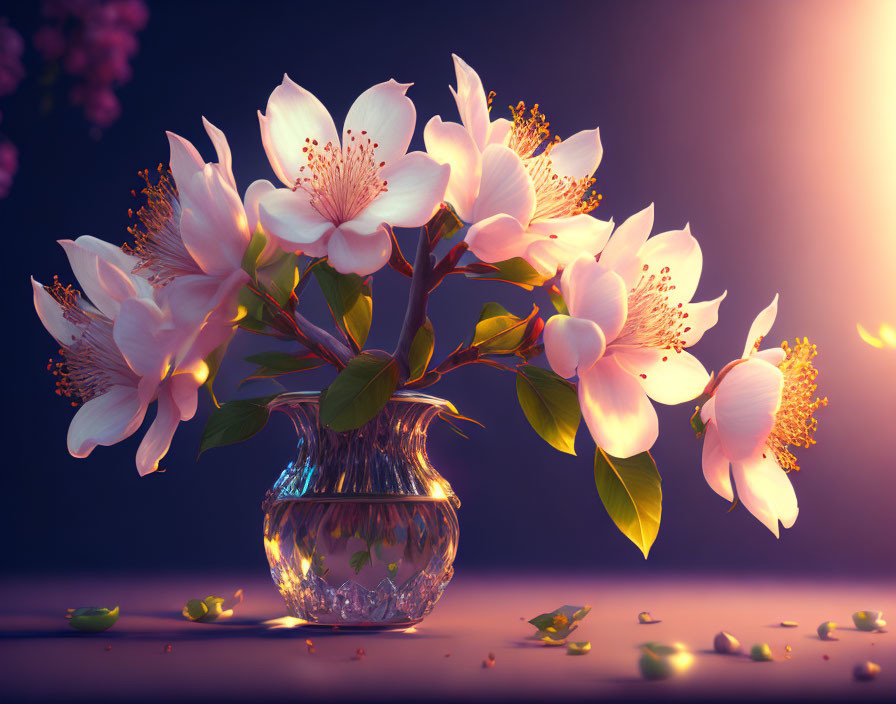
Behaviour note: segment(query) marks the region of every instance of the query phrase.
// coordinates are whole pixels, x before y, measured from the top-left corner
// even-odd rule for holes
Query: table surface
[[[336,632],[290,628],[273,629],[262,622],[286,615],[283,603],[266,576],[17,578],[0,581],[0,701],[57,699],[66,701],[251,700],[341,701],[508,700],[562,701],[592,699],[649,701],[742,700],[893,700],[896,689],[896,635],[861,632],[852,627],[851,613],[866,608],[896,614],[896,581],[853,582],[818,579],[813,580],[703,577],[638,578],[598,576],[457,575],[433,613],[411,632]],[[590,640],[594,649],[585,656],[568,656],[565,648],[543,646],[528,638],[535,630],[524,620],[566,604],[594,607],[571,640]],[[684,677],[658,682],[642,681],[637,668],[638,644],[648,641],[683,642],[696,654],[694,665]],[[179,613],[188,598],[231,594],[239,587],[246,597],[231,619],[208,624],[188,622]],[[118,623],[108,632],[86,635],[69,627],[63,616],[67,607],[117,604],[122,611]],[[752,662],[747,656],[725,656],[712,653],[713,636],[722,629],[733,633],[746,647],[766,641],[777,657],[773,663]],[[878,663],[883,670],[874,682],[854,682],[852,668],[866,659]],[[816,634],[818,624],[829,619],[840,624],[837,641],[821,641]],[[659,623],[639,625],[636,614],[648,610]],[[496,666],[484,669],[483,660],[492,652]],[[781,620],[798,621],[799,628],[781,628]],[[366,651],[363,659],[352,658],[359,647]],[[312,639],[315,652],[309,654],[305,639]]]

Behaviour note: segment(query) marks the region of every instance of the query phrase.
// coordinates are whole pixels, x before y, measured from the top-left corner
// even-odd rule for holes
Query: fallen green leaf
[[[69,610],[67,617],[69,620],[69,625],[78,630],[86,632],[100,632],[105,631],[112,627],[117,622],[119,615],[119,606],[111,608],[103,607],[83,607]]]

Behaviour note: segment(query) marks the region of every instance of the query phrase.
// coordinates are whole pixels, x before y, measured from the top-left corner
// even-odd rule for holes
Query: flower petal
[[[489,114],[486,96],[481,80],[476,72],[459,57],[452,54],[455,67],[457,82],[457,89],[449,87],[455,99],[463,125],[471,135],[480,150],[485,148],[489,130]]]
[[[356,234],[350,227],[342,226],[335,230],[328,243],[328,263],[341,273],[346,274],[353,273],[363,276],[376,272],[388,262],[392,248],[391,238],[385,228],[381,227],[371,234]]]
[[[220,129],[215,126],[203,116],[202,120],[206,131],[215,148],[219,167],[222,177],[226,179],[235,190],[236,188],[232,167],[232,157],[230,147],[225,135]]]
[[[497,143],[506,145],[508,136],[511,131],[513,123],[509,120],[505,118],[498,118],[489,125],[487,144]]]
[[[519,221],[509,215],[499,214],[478,222],[471,226],[465,238],[471,252],[482,261],[490,263],[499,262],[524,255],[528,246],[537,239],[526,233]]]
[[[798,502],[795,492],[787,474],[778,464],[769,452],[766,456],[761,455],[749,460],[732,464],[732,470],[739,500],[747,509],[777,537],[779,537],[779,520],[786,529],[792,527],[798,515]]]
[[[79,339],[83,330],[64,317],[63,309],[43,285],[31,277],[34,306],[39,318],[47,331],[62,345],[69,346]]]
[[[372,233],[376,226],[383,222],[398,227],[420,227],[429,220],[442,201],[449,179],[451,168],[446,164],[439,164],[430,156],[423,152],[415,151],[405,155],[393,163],[381,169],[379,173],[381,178],[387,182],[387,190],[376,197],[372,204],[359,215],[358,219],[368,223],[368,231]]]
[[[448,184],[445,194],[445,199],[452,204],[461,220],[471,223],[473,205],[478,193],[481,176],[481,155],[469,133],[460,124],[452,122],[443,122],[439,116],[435,116],[427,124],[424,130],[424,139],[427,152],[437,163],[449,165],[451,170]]]
[[[117,315],[120,302],[126,298],[134,296],[138,293],[128,273],[123,272],[107,259],[120,260],[118,256],[103,250],[107,248],[115,250],[119,248],[91,237],[80,237],[77,241],[65,240],[58,241],[65,251],[72,270],[83,292],[94,306],[107,317],[111,319]],[[134,258],[131,269],[137,264]]]
[[[292,81],[285,74],[281,85],[274,89],[268,101],[265,115],[258,112],[264,148],[275,174],[289,188],[293,187],[299,175],[299,168],[302,164],[302,148],[306,146],[306,140],[317,140],[322,147],[329,143],[339,145],[338,135],[333,119],[320,101],[312,94]]]
[[[710,422],[706,428],[702,453],[702,465],[704,477],[711,488],[718,494],[729,501],[734,501],[734,494],[731,481],[729,460],[724,454],[715,424]]]
[[[477,222],[498,214],[506,214],[515,218],[525,226],[530,222],[535,206],[535,190],[528,173],[518,155],[507,147],[499,144],[491,144],[482,153],[482,173],[478,196],[473,207],[472,221]]]
[[[647,240],[653,226],[654,216],[654,206],[652,204],[643,210],[631,216],[618,226],[601,253],[601,263],[611,268],[622,276],[626,284],[627,290],[635,286],[641,274],[641,269],[638,258],[638,252]]]
[[[678,352],[669,349],[641,348],[611,348],[620,366],[637,378],[645,392],[654,401],[668,405],[676,405],[697,398],[704,390],[710,379],[709,375],[698,359],[686,351]]]
[[[560,268],[564,268],[577,258],[583,254],[597,255],[607,242],[613,226],[612,222],[605,222],[586,214],[582,214],[574,216],[535,221],[530,224],[528,233],[542,235],[541,239],[529,246],[526,258],[539,270],[552,275]]]
[[[754,320],[750,328],[742,357],[747,358],[758,346],[774,324],[777,315],[779,295],[776,294],[771,304],[761,311]]]
[[[717,298],[710,301],[685,304],[684,310],[687,315],[687,325],[691,329],[682,334],[681,338],[686,346],[690,347],[697,343],[709,328],[715,326],[718,321],[718,312],[720,304],[727,297],[727,290]]]
[[[650,449],[658,436],[658,422],[656,412],[637,380],[620,367],[612,356],[602,358],[586,372],[580,375],[578,392],[581,409],[587,425],[597,445],[613,457],[626,458]]]
[[[113,386],[104,393],[89,400],[78,409],[69,427],[67,441],[69,451],[72,456],[80,458],[87,457],[97,445],[110,446],[128,437],[138,429],[143,420],[146,410],[146,405],[141,403],[136,388],[127,386]]]
[[[621,277],[615,272],[595,261],[592,256],[584,255],[570,264],[564,271],[561,278],[561,286],[563,297],[572,316],[592,320],[600,326],[608,343],[612,342],[624,325],[627,314],[627,291]]]
[[[158,469],[160,460],[166,455],[180,420],[180,412],[170,393],[170,389],[164,389],[158,399],[156,416],[141,442],[136,455],[136,463],[139,475],[144,476]]]
[[[598,360],[603,356],[606,345],[603,333],[598,325],[591,321],[563,315],[555,315],[548,320],[544,328],[543,337],[546,356],[551,367],[556,373],[565,378],[570,378],[576,374],[579,368],[583,374]]]
[[[774,423],[775,414],[779,408],[783,384],[782,374],[777,368],[761,360],[750,359],[734,366],[720,381],[714,395],[715,401],[714,407],[715,417],[723,450],[732,462],[741,461],[754,455],[765,443]]]
[[[698,242],[691,234],[688,225],[682,230],[665,232],[648,239],[639,252],[639,261],[649,268],[643,273],[659,275],[663,269],[668,268],[671,282],[676,287],[668,293],[669,300],[673,303],[686,303],[690,301],[696,290],[702,270],[702,252]]]
[[[113,339],[128,365],[137,375],[161,380],[167,372],[172,353],[163,330],[165,316],[155,303],[146,299],[132,298],[122,302],[120,311],[114,322],[113,329]]]
[[[551,171],[561,177],[568,177],[574,179],[589,177],[597,170],[602,156],[602,148],[598,128],[590,130],[583,130],[553,146],[550,153]]]
[[[751,358],[760,359],[769,363],[776,367],[780,366],[786,356],[786,352],[780,347],[775,347],[755,352]]]
[[[195,414],[198,404],[198,389],[204,383],[208,370],[205,366],[205,375],[199,375],[199,371],[187,371],[173,375],[168,383],[171,396],[178,410],[180,420],[185,421],[190,420]]]
[[[248,187],[244,196],[244,207],[248,223],[249,235],[254,235],[260,227],[259,212],[259,202],[263,196],[276,190],[275,186],[269,181],[261,179],[255,181]],[[266,235],[266,241],[265,246],[258,259],[258,264],[262,265],[271,261],[281,251],[276,237]]]
[[[290,189],[278,189],[262,195],[259,201],[259,221],[265,232],[278,239],[282,248],[286,251],[295,252],[308,252],[308,246],[326,238],[336,227],[321,215],[311,204],[304,192],[298,191],[294,192]]]
[[[406,91],[412,84],[403,84],[390,80],[373,86],[365,91],[354,101],[347,114],[343,130],[342,143],[346,148],[351,146],[352,141],[358,142],[367,141],[378,146],[374,147],[377,162],[385,162],[387,166],[401,158],[406,153],[412,137],[416,120],[416,111],[412,102],[406,95]]]

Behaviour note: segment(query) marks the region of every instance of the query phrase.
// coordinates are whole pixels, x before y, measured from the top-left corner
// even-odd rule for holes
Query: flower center
[[[82,330],[80,337],[70,345],[63,345],[60,349],[61,361],[49,360],[47,368],[56,378],[56,394],[72,399],[71,406],[77,406],[105,393],[112,385],[123,384],[136,386],[139,379],[127,365],[114,342],[112,321],[97,312],[85,309],[81,303],[81,294],[70,286],[64,286],[54,276],[54,284],[45,288],[62,307],[64,317]]]
[[[387,190],[387,181],[380,179],[379,172],[386,162],[376,162],[374,149],[379,145],[370,140],[365,129],[357,136],[346,130],[347,143],[343,146],[329,142],[321,149],[317,140],[307,139],[302,151],[308,161],[300,167],[294,190],[300,189],[309,195],[311,205],[320,215],[337,226],[355,218],[381,194]]]
[[[628,314],[622,329],[613,342],[614,345],[626,345],[674,350],[678,354],[687,345],[681,337],[691,329],[687,324],[688,313],[684,311],[682,303],[672,303],[669,298],[671,292],[675,290],[669,267],[660,268],[659,275],[650,272],[649,265],[644,264],[639,282],[628,293]]]
[[[809,343],[806,337],[801,342],[798,338],[791,348],[786,341],[781,344],[787,355],[778,367],[783,376],[783,387],[780,407],[775,416],[774,424],[767,441],[767,445],[783,469],[799,471],[797,460],[791,451],[790,446],[807,448],[816,443],[814,436],[818,424],[814,414],[817,409],[828,404],[828,398],[813,397],[817,388],[815,381],[818,373],[811,360],[817,355],[817,346]]]
[[[536,206],[532,220],[565,217],[591,212],[599,206],[602,196],[594,194],[591,188],[596,181],[590,174],[577,178],[561,176],[554,171],[550,154],[553,148],[562,141],[557,135],[550,141],[549,123],[537,104],[528,111],[523,101],[510,108],[513,115],[513,123],[507,145],[523,160],[534,186],[536,195]]]
[[[146,196],[146,203],[136,213],[140,223],[128,227],[128,232],[136,238],[133,247],[124,245],[124,251],[138,258],[140,262],[134,270],[146,272],[148,280],[154,287],[162,287],[179,276],[204,273],[201,268],[186,248],[180,230],[180,221],[182,210],[175,183],[165,168],[160,164],[158,168],[159,178],[155,185],[150,181],[148,168],[140,173],[146,184],[141,193]],[[129,217],[133,216],[133,211],[129,209]]]

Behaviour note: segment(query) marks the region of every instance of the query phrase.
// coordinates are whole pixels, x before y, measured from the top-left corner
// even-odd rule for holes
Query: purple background
[[[705,266],[697,300],[729,291],[720,322],[694,350],[710,370],[739,355],[752,317],[779,291],[782,308],[769,342],[806,335],[819,344],[820,389],[832,403],[820,413],[819,447],[799,453],[804,468],[794,480],[802,509],[797,524],[778,541],[740,506],[731,513],[701,478],[700,447],[687,425],[692,405],[660,409],[660,440],[653,450],[664,479],[664,521],[648,562],[613,526],[597,497],[592,474],[593,443],[582,426],[576,458],[559,454],[532,433],[517,405],[512,376],[487,368],[460,369],[432,390],[487,426],[463,440],[441,426],[430,435],[431,460],[462,497],[459,569],[695,571],[894,574],[892,437],[896,351],[873,349],[858,340],[855,325],[895,322],[894,285],[896,174],[896,12],[892,3],[515,3],[391,4],[153,3],[131,83],[120,91],[124,117],[95,143],[79,115],[69,108],[41,117],[34,77],[4,105],[3,129],[20,148],[21,167],[10,198],[0,203],[5,255],[5,459],[0,480],[0,531],[5,537],[2,571],[264,569],[260,501],[295,447],[284,417],[246,444],[194,458],[210,402],[203,396],[197,418],[179,430],[161,473],[140,480],[134,468],[135,438],[79,461],[66,454],[65,433],[72,409],[54,396],[44,361],[55,349],[32,312],[28,273],[46,282],[68,270],[56,239],[88,234],[123,242],[137,170],[167,160],[166,128],[191,139],[208,159],[214,154],[199,121],[203,114],[225,131],[231,143],[238,185],[273,176],[262,149],[255,115],[285,71],[325,103],[339,123],[357,93],[387,78],[416,82],[409,94],[419,110],[415,146],[430,115],[458,119],[447,85],[455,83],[450,52],[463,56],[497,94],[495,111],[520,99],[539,103],[561,136],[599,124],[606,154],[596,176],[604,200],[596,215],[619,221],[654,201],[657,232],[690,224],[703,249]],[[452,279],[437,291],[431,308],[440,358],[465,337],[484,301],[495,300],[524,313],[532,296],[514,287]],[[406,281],[387,269],[375,278],[373,347],[393,348],[406,299]],[[262,339],[242,335],[233,346],[218,392],[226,400],[249,367],[241,357],[267,348]],[[315,320],[327,320],[314,287],[302,304]],[[34,27],[36,8],[13,8],[13,25]],[[289,378],[289,388],[326,384],[326,375]],[[400,241],[412,252],[415,235],[406,231]]]

